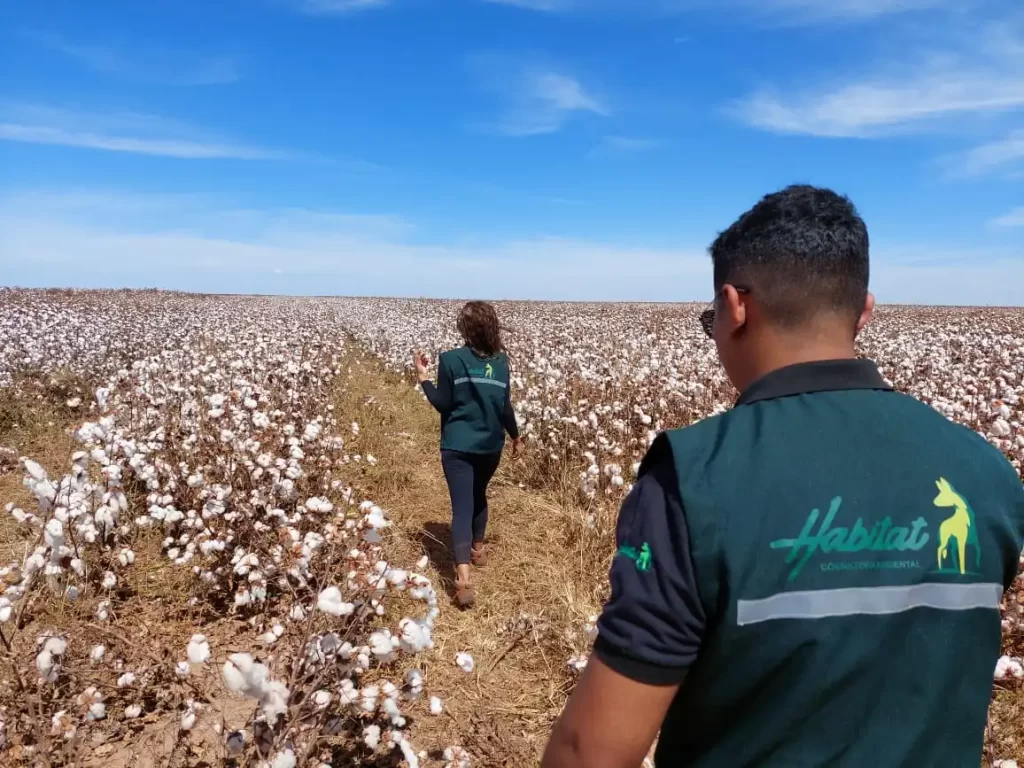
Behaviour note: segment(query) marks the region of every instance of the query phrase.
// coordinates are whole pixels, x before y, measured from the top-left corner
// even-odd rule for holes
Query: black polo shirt
[[[898,755],[978,755],[999,638],[998,598],[992,597],[1014,578],[1024,537],[1024,491],[1010,462],[975,433],[956,425],[914,399],[893,392],[870,360],[837,360],[795,365],[772,372],[747,388],[729,413],[659,437],[644,459],[638,481],[622,506],[617,528],[617,553],[610,572],[611,596],[599,619],[595,655],[615,671],[642,684],[683,684],[662,728],[658,765],[861,765],[867,740],[889,741],[895,767]],[[900,665],[921,664],[920,677],[935,676],[919,650],[909,655],[902,636],[888,653],[883,642],[895,631],[916,633],[938,621],[949,630],[931,638],[946,645],[934,653],[939,683],[955,677],[960,694],[960,741],[938,734],[940,751],[921,750],[918,731],[887,737],[884,722],[861,739],[853,725],[868,718],[884,694],[876,687],[838,684],[831,675],[890,674],[892,686],[904,685]],[[931,713],[944,705],[945,693],[925,685],[889,696],[896,710],[922,702],[919,714],[948,729],[955,725]],[[845,731],[821,724],[805,731],[825,707],[816,697],[832,701],[850,721]],[[850,633],[862,633],[868,645],[850,646]],[[735,671],[747,663],[759,665],[746,676]],[[959,657],[960,673],[941,671]],[[750,702],[770,695],[779,685],[777,701]],[[826,660],[834,644],[834,668]]]

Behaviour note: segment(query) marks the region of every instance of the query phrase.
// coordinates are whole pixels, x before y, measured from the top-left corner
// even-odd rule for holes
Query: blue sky
[[[1024,304],[1024,9],[1011,0],[233,0],[45,1],[0,5],[0,284],[155,287],[222,292],[659,300],[707,299],[711,290],[707,244],[760,196],[794,181],[830,186],[854,199],[872,236],[873,288],[883,302]]]

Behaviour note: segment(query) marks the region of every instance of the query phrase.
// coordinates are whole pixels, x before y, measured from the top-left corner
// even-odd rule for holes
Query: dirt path
[[[593,595],[574,586],[583,583],[580,559],[562,538],[583,513],[519,488],[514,474],[522,469],[506,457],[491,486],[488,538],[491,555],[487,568],[476,570],[477,604],[472,611],[461,611],[444,599],[435,631],[435,650],[425,656],[426,691],[443,699],[447,716],[413,724],[410,735],[418,748],[433,750],[459,744],[473,752],[478,766],[526,766],[538,764],[552,723],[561,709],[573,678],[566,661],[583,647],[582,629],[586,618],[598,609]],[[349,388],[338,396],[338,411],[358,421],[361,430],[349,449],[379,459],[376,467],[366,469],[366,489],[396,523],[386,550],[395,563],[413,563],[425,553],[430,557],[428,575],[451,596],[454,576],[450,545],[450,503],[439,460],[437,417],[418,390],[395,375],[384,373],[372,359],[356,358]],[[456,652],[471,652],[477,665],[473,673],[466,675],[454,663]]]

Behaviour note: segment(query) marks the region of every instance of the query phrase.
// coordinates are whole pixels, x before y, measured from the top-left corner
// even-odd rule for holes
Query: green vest
[[[439,364],[444,367],[452,383],[452,408],[441,419],[441,449],[480,454],[501,452],[504,446],[505,434],[502,416],[509,393],[510,372],[506,353],[502,352],[490,358],[478,357],[468,346],[442,353]]]
[[[866,388],[762,398],[690,427],[667,433],[690,537],[698,590],[708,623],[702,648],[664,722],[657,755],[658,766],[820,767],[978,766],[1001,637],[999,602],[1004,589],[1014,578],[1024,540],[1024,510],[1019,476],[1001,454],[973,432],[956,425],[909,396]]]

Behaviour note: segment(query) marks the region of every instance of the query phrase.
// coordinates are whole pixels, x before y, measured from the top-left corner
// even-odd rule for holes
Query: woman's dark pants
[[[488,485],[500,462],[501,453],[487,454],[473,454],[442,450],[441,455],[442,466],[449,490],[453,515],[452,522],[452,535],[455,565],[469,564],[472,545],[476,542],[483,542],[488,516],[488,508],[486,494]]]

